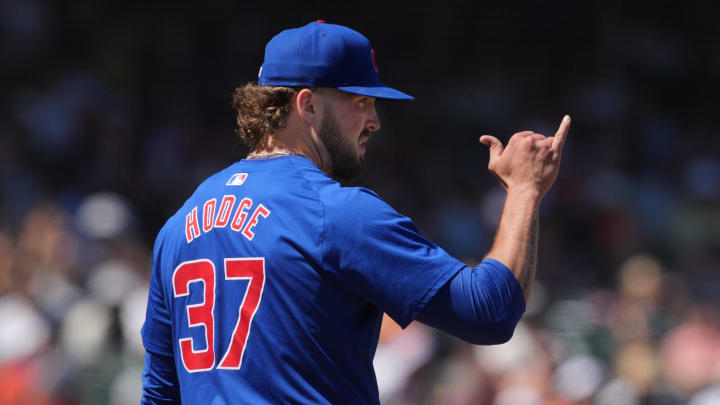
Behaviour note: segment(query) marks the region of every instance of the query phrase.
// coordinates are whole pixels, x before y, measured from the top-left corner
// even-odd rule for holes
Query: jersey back
[[[207,179],[160,231],[153,251],[153,269],[146,322],[142,334],[147,351],[174,356],[182,403],[213,404],[238,403],[378,403],[378,392],[372,365],[383,310],[405,327],[436,291],[464,265],[421,236],[407,218],[398,214],[373,193],[361,188],[344,188],[302,157],[289,156],[270,159],[240,161]]]

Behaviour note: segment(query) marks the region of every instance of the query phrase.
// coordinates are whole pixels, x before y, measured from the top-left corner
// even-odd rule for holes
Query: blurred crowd
[[[232,89],[256,76],[265,42],[278,30],[320,18],[354,27],[368,36],[377,50],[382,80],[417,97],[415,103],[380,103],[381,131],[369,141],[367,174],[351,185],[367,186],[413,220],[424,234],[470,265],[477,264],[491,243],[505,194],[486,171],[487,153],[476,138],[489,132],[505,140],[514,132],[528,128],[551,136],[565,112],[574,117],[559,178],[541,208],[541,235],[538,280],[526,314],[510,342],[496,347],[475,347],[415,323],[403,331],[387,318],[376,355],[376,370],[383,404],[701,405],[720,404],[720,105],[720,28],[715,21],[720,5],[697,2],[676,10],[658,5],[651,10],[605,2],[565,2],[555,6],[536,3],[521,9],[484,5],[481,15],[464,5],[407,12],[401,24],[393,22],[392,13],[406,10],[390,4],[372,25],[369,15],[340,7],[317,12],[289,7],[285,13],[222,1],[199,10],[184,6],[134,5],[123,2],[9,0],[0,2],[0,354],[0,405],[138,404],[143,351],[138,331],[144,319],[153,239],[158,230],[205,177],[243,157],[247,150],[233,134]]]
[[[6,232],[0,233],[0,248],[3,259],[0,276],[0,359],[0,404],[139,404],[139,386],[144,352],[139,333],[144,317],[150,261],[149,247],[121,234],[127,223],[128,213],[120,198],[111,194],[88,197],[73,218],[57,204],[46,203],[31,209],[25,217],[17,235]]]

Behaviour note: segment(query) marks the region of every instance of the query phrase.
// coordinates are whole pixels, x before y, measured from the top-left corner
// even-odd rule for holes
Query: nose
[[[370,132],[374,132],[379,130],[381,126],[381,123],[376,110],[373,105],[373,107],[370,112],[368,121],[366,125],[366,127]]]

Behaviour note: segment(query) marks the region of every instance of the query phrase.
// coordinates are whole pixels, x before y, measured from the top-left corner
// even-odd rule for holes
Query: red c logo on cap
[[[374,69],[377,71],[375,72],[379,72],[379,69],[376,60],[375,53],[374,49],[371,49],[372,63],[373,61]]]

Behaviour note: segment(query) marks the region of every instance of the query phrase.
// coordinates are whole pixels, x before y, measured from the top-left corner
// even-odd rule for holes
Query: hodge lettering
[[[237,197],[233,195],[224,195],[220,203],[214,198],[207,200],[201,207],[195,206],[186,214],[185,227],[185,236],[188,243],[201,236],[201,228],[204,234],[216,228],[225,228],[230,222],[230,230],[241,233],[247,240],[252,240],[256,234],[252,231],[258,224],[260,220],[268,217],[272,212],[261,203],[254,206],[251,198],[245,197],[236,204]]]

